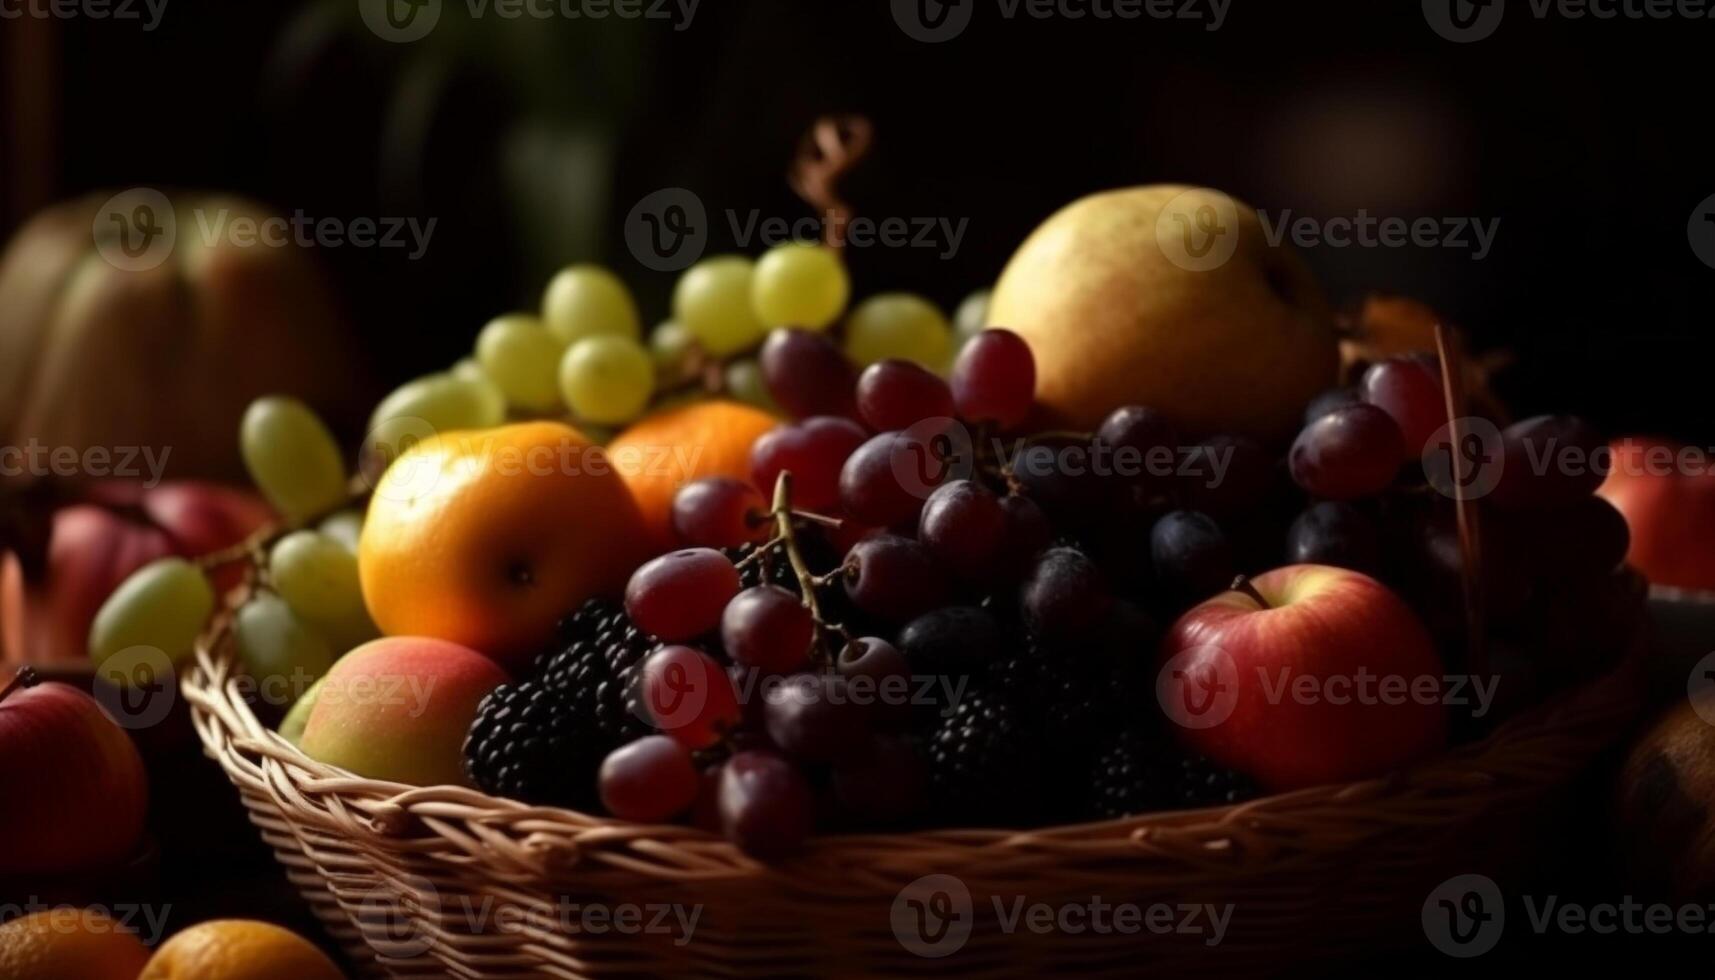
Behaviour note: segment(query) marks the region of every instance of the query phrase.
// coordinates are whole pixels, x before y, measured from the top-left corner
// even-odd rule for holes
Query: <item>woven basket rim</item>
[[[229,612],[218,614],[195,648],[194,666],[181,685],[207,754],[219,761],[230,777],[271,794],[284,813],[334,832],[409,841],[449,837],[461,850],[508,855],[525,872],[600,853],[616,869],[709,877],[762,873],[779,866],[751,859],[716,833],[683,824],[635,824],[564,808],[533,806],[460,786],[416,786],[365,778],[311,758],[260,722],[238,688]],[[1611,671],[1522,711],[1479,740],[1456,745],[1430,760],[1384,776],[1273,794],[1229,806],[1147,813],[1111,820],[1061,824],[1032,828],[933,828],[880,833],[817,833],[794,860],[849,860],[865,868],[883,855],[934,852],[940,869],[964,857],[1069,847],[1110,847],[1129,852],[1142,843],[1200,863],[1240,860],[1233,836],[1273,824],[1288,825],[1294,812],[1344,805],[1353,810],[1353,833],[1362,833],[1361,805],[1438,810],[1456,806],[1472,792],[1523,793],[1554,778],[1576,752],[1565,752],[1567,738],[1597,744],[1619,716],[1635,710],[1642,697],[1642,642],[1637,642]]]

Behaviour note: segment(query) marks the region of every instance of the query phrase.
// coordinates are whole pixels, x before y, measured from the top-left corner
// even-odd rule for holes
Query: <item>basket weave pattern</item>
[[[1523,852],[1532,823],[1596,754],[1624,731],[1642,700],[1637,655],[1603,678],[1516,717],[1482,741],[1462,746],[1430,764],[1387,778],[1268,797],[1229,807],[1032,830],[956,830],[815,837],[798,857],[774,866],[751,860],[718,836],[685,826],[640,826],[553,808],[530,807],[457,787],[416,788],[356,777],[310,759],[261,723],[245,701],[227,624],[217,621],[200,645],[183,689],[203,744],[241,793],[253,822],[321,921],[365,971],[403,977],[741,976],[966,973],[985,976],[1037,976],[1052,969],[1135,974],[1150,968],[1235,972],[1280,967],[1290,951],[1329,956],[1416,932],[1420,905],[1437,882]],[[1205,934],[1003,930],[997,908],[1037,902],[1089,904],[1095,897],[1106,903],[1231,905],[1231,920],[1218,946]],[[954,875],[969,891],[969,936],[949,959],[924,957],[903,943],[894,917],[902,888],[927,875]],[[557,913],[566,905],[669,905],[699,910],[692,936],[582,929]]]

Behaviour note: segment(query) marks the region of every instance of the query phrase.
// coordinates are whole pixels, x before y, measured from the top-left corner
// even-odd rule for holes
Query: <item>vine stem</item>
[[[790,563],[803,595],[803,601],[819,626],[823,621],[815,584],[815,577],[803,559],[797,540],[796,530],[792,522],[791,494],[792,476],[790,470],[781,470],[776,482],[773,497],[773,511],[777,524],[779,537],[785,548]]]

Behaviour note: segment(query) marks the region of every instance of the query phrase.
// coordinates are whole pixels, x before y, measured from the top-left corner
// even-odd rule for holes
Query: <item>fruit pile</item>
[[[725,255],[692,265],[674,289],[673,316],[644,341],[635,302],[612,272],[575,265],[548,284],[541,314],[504,316],[481,330],[472,360],[400,388],[379,405],[353,472],[324,426],[300,403],[264,398],[246,413],[240,438],[253,479],[284,522],[225,555],[156,561],[123,585],[95,618],[90,651],[98,664],[124,664],[146,649],[181,660],[217,605],[211,575],[228,563],[247,566],[233,626],[240,660],[266,701],[269,680],[289,679],[282,733],[311,757],[367,777],[419,784],[465,782],[504,798],[646,821],[692,820],[765,857],[793,850],[814,830],[1032,825],[1237,802],[1257,794],[1384,774],[1423,759],[1553,689],[1590,677],[1626,646],[1641,606],[1641,579],[1625,568],[1626,522],[1598,496],[1600,440],[1577,418],[1540,416],[1504,428],[1476,416],[1452,426],[1439,361],[1414,354],[1349,365],[1350,383],[1315,396],[1290,441],[1273,422],[1231,431],[1181,428],[1229,416],[1204,390],[1162,389],[1163,404],[1106,404],[1091,432],[1050,427],[1076,417],[1043,400],[1041,332],[989,328],[981,293],[950,323],[925,299],[885,293],[846,309],[852,287],[837,251],[793,242],[753,260]],[[1298,389],[1336,383],[1333,334],[1306,326]],[[1402,704],[1337,695],[1376,676],[1437,692]],[[1077,370],[1114,377],[1127,363],[1055,366],[1056,391],[1077,390]],[[1460,673],[1500,703],[1442,700],[1443,682]],[[1213,288],[1194,271],[1161,265],[1188,303]],[[1220,703],[1225,723],[1192,724],[1182,709]]]

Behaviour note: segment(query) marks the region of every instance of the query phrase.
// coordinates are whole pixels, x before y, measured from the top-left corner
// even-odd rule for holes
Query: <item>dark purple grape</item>
[[[1135,405],[1122,407],[1111,412],[1096,431],[1095,443],[1108,453],[1114,470],[1124,481],[1136,485],[1146,485],[1168,482],[1178,463],[1178,438],[1172,426],[1162,414],[1150,408]]]
[[[722,615],[721,626],[722,644],[727,654],[736,662],[770,671],[783,673],[801,666],[808,656],[815,634],[815,625],[812,615],[798,596],[784,588],[773,585],[763,585],[739,592],[727,605]]]
[[[760,858],[780,857],[795,851],[812,832],[814,820],[814,800],[811,787],[801,772],[785,758],[769,751],[753,749],[737,752],[720,768],[716,803],[722,833],[748,855]]]
[[[846,594],[859,609],[891,622],[904,622],[943,603],[948,593],[946,574],[936,563],[931,552],[918,541],[883,532],[860,541],[852,547],[846,558],[843,578]]]
[[[910,739],[900,736],[877,736],[868,754],[855,763],[838,767],[833,772],[833,789],[844,813],[864,824],[890,826],[912,817],[924,807],[927,781],[923,759]]]
[[[1381,564],[1381,538],[1374,522],[1360,510],[1348,503],[1328,501],[1314,505],[1302,513],[1293,523],[1287,534],[1286,559],[1289,563],[1304,563],[1330,565],[1376,574]]]
[[[1404,441],[1397,424],[1384,410],[1372,405],[1361,403],[1340,407],[1302,429],[1288,453],[1292,479],[1308,492],[1324,499],[1347,500],[1379,493],[1392,483],[1406,457]]]
[[[1053,542],[1053,530],[1046,516],[1038,505],[1028,497],[1014,494],[1000,499],[999,504],[1006,518],[1006,527],[1001,549],[997,557],[997,580],[1010,581],[1020,578],[1035,557]]]
[[[885,432],[870,438],[847,457],[840,471],[839,484],[840,501],[847,514],[864,525],[895,528],[914,528],[925,501],[900,480],[894,468],[909,445],[906,437],[897,432]]]
[[[1186,476],[1179,481],[1187,507],[1221,519],[1243,514],[1259,505],[1272,489],[1274,481],[1274,461],[1258,442],[1247,437],[1231,435],[1216,435],[1191,448],[1191,456],[1186,462]]]
[[[769,334],[760,352],[760,363],[766,385],[775,402],[795,417],[802,419],[820,415],[854,417],[856,413],[854,394],[855,374],[852,364],[834,342],[826,335],[796,328],[777,328]]]
[[[857,410],[862,420],[875,431],[905,430],[922,421],[938,418],[951,419],[954,413],[952,392],[944,380],[915,362],[890,357],[871,365],[864,370],[857,380],[856,395]]]
[[[839,654],[835,666],[839,674],[847,679],[855,697],[870,696],[873,701],[872,722],[878,730],[891,730],[904,727],[909,720],[910,702],[913,695],[911,666],[904,654],[891,643],[876,637],[860,637],[851,641]]]
[[[1512,510],[1566,505],[1597,490],[1605,478],[1612,460],[1605,451],[1606,442],[1595,428],[1578,417],[1541,415],[1518,422],[1501,431],[1502,468],[1489,500],[1496,506]]]
[[[1597,496],[1585,496],[1563,506],[1509,515],[1510,521],[1523,521],[1534,573],[1548,579],[1600,578],[1610,574],[1624,559],[1630,544],[1629,528],[1623,515],[1609,501]]]
[[[1193,511],[1178,510],[1163,515],[1150,531],[1150,554],[1158,585],[1181,600],[1196,602],[1227,589],[1236,575],[1231,545],[1218,524],[1207,515]]]
[[[1008,515],[997,496],[981,484],[968,480],[960,480],[938,487],[924,504],[918,523],[917,536],[951,572],[969,582],[988,581],[999,571],[996,559],[1006,542]]]
[[[874,700],[867,698],[862,702],[854,697],[847,677],[830,673],[805,673],[791,676],[766,691],[764,715],[766,731],[775,745],[792,758],[809,763],[839,763],[855,761],[870,747],[870,715]]]
[[[1064,437],[1038,439],[1014,452],[1009,465],[1011,481],[1021,488],[1057,526],[1068,529],[1089,526],[1100,522],[1106,512],[1111,489],[1110,481],[1103,480],[1093,463],[1096,455],[1092,442]]]
[[[989,612],[977,606],[950,606],[932,610],[912,620],[898,633],[897,644],[914,674],[921,675],[968,676],[998,656],[1007,644],[1000,626]]]
[[[1027,624],[1037,636],[1066,637],[1080,635],[1098,624],[1108,611],[1113,601],[1107,582],[1096,564],[1082,552],[1070,547],[1055,547],[1044,552],[1035,559],[1020,588],[1020,606]]]

